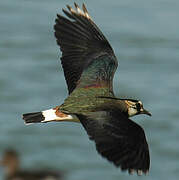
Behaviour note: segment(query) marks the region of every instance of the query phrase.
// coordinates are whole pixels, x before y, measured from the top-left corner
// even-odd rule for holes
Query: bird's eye
[[[137,112],[138,110],[139,112],[141,108],[141,104],[140,103],[136,103]]]

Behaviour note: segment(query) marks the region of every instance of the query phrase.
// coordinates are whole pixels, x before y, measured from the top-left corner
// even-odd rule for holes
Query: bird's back
[[[83,88],[79,88],[77,89],[69,96],[68,97],[60,107],[60,110],[66,112],[74,114],[86,114],[90,112],[94,112],[112,109],[114,108],[119,110],[117,111],[124,113],[127,117],[127,107],[124,101],[118,99],[114,97],[113,93],[109,93],[108,89],[100,87],[95,87],[97,88],[92,87],[94,88],[86,88],[88,89]]]

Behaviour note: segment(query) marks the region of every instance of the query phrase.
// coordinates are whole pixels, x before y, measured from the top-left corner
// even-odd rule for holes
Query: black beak
[[[152,114],[148,111],[144,109],[143,108],[140,112],[140,114],[145,114],[149,116],[152,116]]]

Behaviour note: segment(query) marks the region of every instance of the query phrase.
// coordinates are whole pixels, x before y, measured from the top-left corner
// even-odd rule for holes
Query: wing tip
[[[128,168],[122,168],[122,165],[117,165],[113,162],[116,167],[121,167],[119,168],[123,171],[128,171],[129,175],[132,175],[137,174],[138,176],[147,175],[149,174],[149,168],[145,169],[147,168],[134,168],[136,167],[131,168],[127,167]]]
[[[132,169],[128,169],[128,173],[131,175],[134,175],[135,173],[136,172],[138,176],[147,175],[148,175],[149,171],[150,170],[145,170],[137,169],[139,170]]]
[[[85,17],[87,19],[92,21],[92,18],[90,16],[84,3],[82,5],[82,10],[76,2],[74,2],[75,9],[73,9],[70,5],[66,5],[67,9],[71,12],[71,14]],[[63,12],[67,10],[63,9],[62,9]]]

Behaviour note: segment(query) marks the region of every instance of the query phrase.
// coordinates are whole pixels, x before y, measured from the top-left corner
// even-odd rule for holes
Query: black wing
[[[96,148],[99,153],[110,161],[114,163],[116,167],[120,166],[122,170],[128,170],[132,174],[135,170],[139,176],[143,173],[147,173],[149,169],[150,163],[150,159],[148,146],[144,132],[142,128],[138,125],[119,112],[113,111],[108,112],[104,111],[96,112],[91,113],[87,116],[79,115],[80,120],[87,132],[91,140],[94,140],[96,144]]]
[[[92,20],[88,13],[86,8],[83,3],[83,10],[80,9],[76,3],[75,5],[75,10],[68,6],[67,7],[69,11],[63,10],[63,11],[68,18],[64,17],[60,15],[57,15],[56,23],[54,27],[55,31],[55,36],[57,39],[57,43],[60,47],[62,54],[61,60],[64,72],[65,78],[67,83],[69,94],[74,90],[81,81],[90,86],[95,85],[99,85],[99,79],[104,81],[108,83],[102,83],[105,84],[109,84],[111,91],[112,89],[112,84],[113,76],[117,67],[117,61],[112,49],[109,43],[96,25]],[[89,76],[94,78],[92,79],[88,78],[88,70],[84,75],[82,80],[80,81],[81,76],[85,68],[87,70],[89,65],[93,64],[94,60],[95,62],[92,69],[95,69],[93,73]],[[100,76],[104,76],[104,74],[107,74],[105,78]],[[100,64],[98,63],[100,60]],[[92,72],[91,69],[89,71]],[[97,81],[97,83],[93,81]]]

